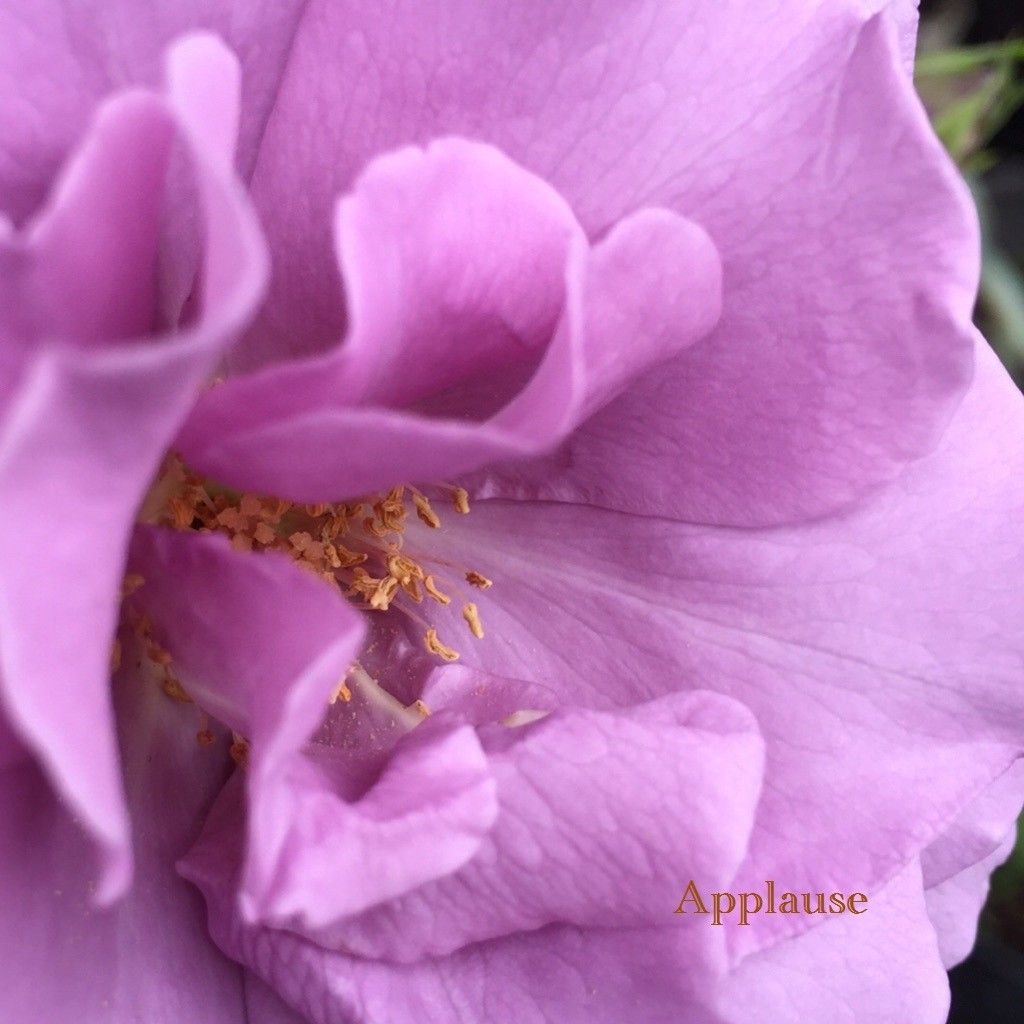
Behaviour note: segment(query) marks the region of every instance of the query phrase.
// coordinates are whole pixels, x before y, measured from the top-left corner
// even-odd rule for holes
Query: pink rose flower
[[[1021,616],[1024,408],[971,321],[979,254],[970,197],[931,131],[908,76],[916,14],[905,0],[754,5],[726,0],[229,4],[11,2],[0,10],[0,883],[1,1019],[56,1024],[485,1022],[782,1024],[824,1019],[942,1024],[948,1000],[944,969],[967,954],[990,870],[1005,855],[1024,790]],[[819,892],[832,912],[705,915],[674,913],[685,891],[764,894]]]

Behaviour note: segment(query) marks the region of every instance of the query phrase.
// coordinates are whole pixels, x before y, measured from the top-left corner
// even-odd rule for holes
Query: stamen
[[[493,581],[474,570],[470,570],[465,573],[465,579],[471,585],[479,589],[484,590],[489,588],[493,585]]]
[[[258,517],[262,512],[264,507],[257,496],[250,494],[245,494],[240,498],[239,509],[242,514],[247,517]]]
[[[387,557],[387,565],[390,575],[404,585],[415,579],[422,579],[424,575],[422,568],[415,562],[408,558],[397,554],[393,554]]]
[[[394,596],[398,589],[398,582],[390,576],[379,581],[376,589],[371,596],[369,603],[371,608],[377,610],[387,610]]]
[[[429,652],[436,655],[449,662],[453,662],[460,657],[457,651],[441,642],[435,629],[432,627],[427,629],[424,638],[424,645]]]
[[[169,652],[153,641],[150,641],[147,652],[150,659],[155,663],[166,668],[171,664],[172,658]]]
[[[279,522],[291,508],[293,504],[289,501],[284,499],[268,499],[264,504],[266,514],[268,519],[274,522]]]
[[[385,539],[390,529],[374,517],[370,516],[363,519],[363,528],[370,534],[379,539]]]
[[[424,524],[433,529],[438,529],[441,525],[441,520],[434,511],[428,499],[421,493],[417,491],[413,495],[413,501],[416,507],[418,517]]]
[[[479,616],[477,606],[471,602],[467,602],[462,609],[462,614],[470,629],[470,630],[477,639],[483,639],[484,635],[484,631]]]
[[[314,543],[312,536],[306,531],[292,533],[288,538],[289,542],[297,552],[302,553]]]
[[[161,687],[166,696],[179,703],[187,704],[193,702],[191,698],[177,678],[168,672],[162,682]]]
[[[409,730],[421,723],[423,717],[413,709],[407,707],[400,702],[365,671],[357,662],[350,670],[348,676],[365,700],[373,706],[391,716]]]
[[[331,696],[329,703],[334,705],[339,699],[346,703],[350,702],[352,698],[352,693],[346,682],[342,681]]]
[[[110,658],[110,669],[111,673],[117,672],[120,667],[122,660],[122,647],[119,639],[115,638],[112,643]]]
[[[213,745],[216,739],[215,735],[209,727],[210,723],[208,715],[202,713],[200,717],[200,727],[196,735],[197,741],[201,747],[208,747]]]
[[[448,662],[458,660],[460,652],[441,641],[434,626],[412,610],[427,598],[445,607],[459,600],[463,617],[473,636],[481,640],[485,634],[477,604],[466,600],[461,587],[452,581],[460,574],[476,589],[485,590],[494,584],[484,575],[432,554],[404,553],[414,546],[423,548],[422,532],[406,530],[410,510],[429,530],[441,529],[442,521],[426,494],[408,484],[351,501],[294,504],[288,500],[237,492],[212,483],[189,471],[176,455],[167,461],[150,495],[161,499],[154,511],[154,520],[183,529],[209,530],[226,534],[237,551],[277,550],[290,556],[296,564],[316,575],[367,610],[379,612],[394,609],[420,626],[424,647],[432,654]],[[164,689],[170,698],[188,703],[190,698],[172,672],[170,655],[152,642],[142,616],[132,623],[144,641],[154,662],[164,667]],[[430,485],[448,496],[457,515],[471,512],[468,489],[448,483]],[[352,693],[342,681],[331,702],[351,700]],[[125,595],[142,584],[141,578],[125,577]],[[432,576],[429,566],[444,574],[453,569],[455,577]]]
[[[190,526],[195,517],[195,506],[180,495],[176,495],[170,499],[168,506],[168,517],[171,525],[176,529],[183,530]]]
[[[364,553],[358,553],[347,548],[343,545],[332,545],[332,550],[335,551],[340,561],[340,568],[348,569],[361,565],[368,560],[368,556]]]
[[[237,733],[233,732],[232,737],[233,741],[229,749],[229,753],[233,761],[240,767],[244,769],[248,767],[250,745],[244,737]]]
[[[137,573],[129,573],[124,576],[122,581],[120,593],[122,599],[130,596],[143,586],[145,581],[143,576]]]
[[[549,711],[528,709],[522,709],[514,712],[502,720],[501,724],[511,728],[521,727],[544,718],[550,713]]]
[[[453,505],[457,513],[465,515],[470,513],[469,497],[467,489],[456,487],[453,490]]]
[[[451,598],[438,589],[431,574],[424,577],[423,585],[429,596],[442,605],[446,605],[450,604]]]
[[[255,541],[262,545],[266,546],[274,543],[277,539],[277,535],[270,525],[265,522],[259,522],[256,527],[253,534]]]

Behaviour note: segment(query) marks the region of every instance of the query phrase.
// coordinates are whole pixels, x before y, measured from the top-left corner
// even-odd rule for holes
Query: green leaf
[[[1024,39],[1014,39],[1003,42],[942,50],[923,54],[918,57],[915,67],[915,77],[941,76],[959,76],[983,69],[992,64],[1007,62],[1024,61]]]

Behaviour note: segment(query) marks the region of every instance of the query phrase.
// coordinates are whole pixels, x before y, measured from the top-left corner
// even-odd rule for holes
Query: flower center
[[[452,604],[453,595],[462,602],[462,617],[470,634],[477,639],[485,637],[479,611],[466,589],[487,590],[493,582],[473,569],[456,566],[430,555],[429,544],[418,543],[408,528],[413,517],[428,530],[442,530],[442,520],[427,494],[408,484],[398,485],[383,493],[337,503],[299,504],[276,498],[231,491],[193,473],[175,456],[168,459],[143,506],[140,519],[178,529],[225,533],[239,552],[277,550],[322,579],[367,612],[397,611],[418,624],[425,650],[448,662],[460,657],[457,649],[443,642],[421,606]],[[453,484],[439,484],[431,488],[444,496],[457,516],[470,514],[468,492]]]
[[[386,492],[336,503],[301,504],[278,498],[237,492],[192,473],[177,456],[168,456],[139,513],[140,521],[184,531],[215,532],[228,536],[234,549],[243,552],[279,551],[369,613],[399,613],[416,623],[426,652],[447,662],[458,660],[459,650],[442,641],[428,615],[432,603],[448,607],[454,598],[462,602],[462,617],[469,633],[478,640],[485,636],[478,607],[469,594],[491,588],[492,581],[473,569],[457,566],[432,554],[423,534],[443,528],[442,520],[426,493],[408,484],[397,485]],[[186,705],[193,701],[175,673],[172,655],[153,638],[151,622],[126,602],[127,618],[151,665],[159,672],[163,691],[170,698]],[[350,681],[378,702],[387,701],[413,722],[430,712],[419,700],[407,709],[389,695],[356,662],[340,682],[330,701],[351,701]],[[470,514],[467,490],[449,483],[430,486],[447,501],[457,516]],[[204,747],[216,741],[207,716],[201,713],[197,739]],[[230,751],[236,762],[245,763],[249,742],[236,734]],[[136,573],[127,575],[121,588],[125,600],[146,581]],[[121,657],[120,643],[115,641],[111,668],[116,669]]]

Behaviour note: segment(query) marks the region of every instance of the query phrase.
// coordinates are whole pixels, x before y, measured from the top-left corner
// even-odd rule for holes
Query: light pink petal
[[[247,1024],[308,1024],[308,1018],[288,1007],[270,987],[256,975],[246,971],[244,976],[246,1008],[248,1015]]]
[[[232,831],[248,834],[246,867],[240,890],[241,909],[249,918],[304,916],[314,927],[400,894],[460,867],[477,849],[496,814],[494,783],[474,732],[468,727],[421,728],[400,745],[387,763],[382,760],[403,731],[395,731],[381,743],[366,742],[360,760],[345,749],[303,748],[326,713],[332,695],[359,654],[363,638],[362,618],[332,589],[275,554],[239,554],[221,537],[139,528],[129,562],[147,581],[132,597],[133,604],[152,619],[155,638],[174,656],[174,669],[199,705],[251,742],[247,771],[224,796],[223,843],[230,844]],[[362,738],[370,741],[369,710],[354,703],[352,714],[368,715]],[[371,728],[384,731],[409,724],[378,721]]]
[[[948,985],[925,910],[919,865],[913,861],[882,889],[870,892],[863,913],[832,916],[805,934],[745,960],[723,985],[716,1006],[723,1024],[798,1024],[825,1020],[838,1024],[945,1024],[949,1001]]]
[[[1013,826],[1024,804],[1024,759],[1020,759],[977,794],[940,836],[922,852],[921,859],[924,881],[927,888],[940,884],[998,849]]]
[[[201,900],[174,872],[174,861],[194,841],[200,820],[224,779],[222,762],[196,742],[195,710],[168,700],[153,675],[135,670],[135,651],[126,643],[124,666],[115,688],[137,875],[131,892],[109,910],[95,907],[95,889],[104,882],[92,864],[91,837],[76,826],[37,766],[30,761],[0,770],[0,889],[4,896],[0,919],[0,949],[3,953],[3,984],[0,988],[0,1019],[11,1024],[106,1024],[141,1021],[151,1024],[248,1024],[240,968],[223,956],[208,938]]]
[[[944,964],[948,969],[966,958],[975,940],[979,913],[987,895],[991,872],[1006,859],[1013,847],[1016,836],[1016,820],[1024,803],[1024,760],[1019,760],[976,797],[941,836],[921,852],[928,913],[937,934]]]
[[[247,178],[287,60],[290,45],[305,5],[299,0],[276,0],[272,3],[253,3],[248,0],[154,0],[143,5],[134,0],[12,0],[0,7],[0,209],[21,223],[44,201],[53,177],[91,121],[95,107],[108,93],[132,85],[157,86],[163,78],[165,50],[181,33],[199,29],[217,33],[240,59],[243,76],[239,169]]]
[[[32,347],[19,374],[0,433],[0,508],[5,526],[0,539],[0,680],[5,711],[20,737],[42,761],[53,781],[100,843],[108,868],[98,895],[106,900],[124,889],[130,875],[130,854],[108,693],[109,662],[127,539],[140,499],[203,380],[244,323],[260,294],[266,265],[257,229],[235,186],[212,165],[181,114],[157,98],[132,95],[112,101],[69,179],[39,224],[36,250],[30,229],[24,259],[39,264],[23,281],[47,286],[19,292],[19,317],[33,328]],[[113,297],[107,292],[73,298],[90,332],[113,328],[115,338],[69,335],[59,312],[65,299],[64,277],[90,258],[85,247],[100,239],[99,254],[115,265],[110,280],[131,291],[139,282],[119,264],[127,255],[152,268],[156,236],[149,237],[148,264],[136,199],[121,222],[109,223],[108,210],[117,208],[102,170],[133,134],[136,147],[158,146],[172,117],[191,152],[200,186],[205,234],[201,311],[193,326],[176,334],[119,341],[119,333],[144,320],[133,290],[120,321],[102,306]],[[172,77],[204,63],[212,79],[220,68],[231,88],[233,59],[224,50],[193,39],[171,53]],[[135,176],[127,192],[152,187],[154,170],[147,158],[124,165]]]
[[[221,949],[266,981],[285,1002],[300,1012],[312,1024],[368,1024],[380,1020],[414,1020],[432,1024],[449,1024],[453,1021],[516,1021],[525,1024],[618,1024],[633,1018],[649,1024],[676,1024],[682,1012],[689,1024],[712,1024],[714,1018],[701,1010],[694,989],[724,969],[724,950],[720,930],[698,927],[641,930],[625,928],[587,930],[554,927],[471,946],[451,956],[399,965],[327,950],[290,932],[245,924],[232,900],[236,855],[220,835],[208,842],[208,833],[188,860],[189,874],[206,898],[211,933]],[[215,823],[224,805],[218,804],[211,819]]]
[[[970,318],[978,267],[975,215],[964,189],[933,134],[896,54],[886,22],[876,18],[848,40],[821,45],[812,68],[795,72],[784,96],[743,109],[744,126],[714,151],[715,168],[686,169],[690,205],[670,204],[706,226],[724,258],[724,314],[713,336],[649,376],[583,427],[555,455],[477,481],[481,494],[586,502],[647,514],[669,515],[706,523],[753,525],[810,517],[849,503],[933,448],[971,378]],[[732,165],[730,149],[744,146],[744,166]],[[751,45],[765,46],[760,24]],[[751,204],[749,223],[736,206]],[[771,88],[758,76],[757,89]]]
[[[250,899],[262,899],[286,863],[304,825],[302,807],[293,800],[294,790],[317,778],[300,761],[298,753],[324,717],[332,694],[359,653],[363,638],[363,619],[335,590],[276,553],[245,554],[234,551],[222,536],[139,527],[130,550],[130,565],[147,580],[132,598],[133,605],[152,620],[155,638],[173,655],[175,670],[190,695],[205,710],[249,741],[248,794],[246,889]]]
[[[813,516],[859,498],[932,448],[970,378],[968,321],[977,280],[978,248],[971,202],[915,99],[890,19],[864,21],[882,2],[777,3],[752,23],[748,4],[718,0],[696,3],[517,3],[418,3],[399,13],[366,4],[311,3],[299,29],[253,176],[253,190],[277,255],[272,301],[238,365],[320,350],[337,342],[345,318],[327,230],[333,205],[375,155],[401,145],[452,133],[493,144],[563,194],[592,240],[622,217],[646,206],[666,207],[701,224],[716,243],[725,267],[725,305],[719,329],[599,416],[566,452],[573,471],[554,482],[549,471],[494,480],[494,493],[599,498],[609,505],[710,522],[757,524]],[[655,458],[667,478],[655,506],[641,487]]]
[[[948,987],[924,907],[919,866],[913,861],[885,887],[869,894],[867,913],[832,917],[804,935],[747,959],[729,975],[723,975],[722,932],[701,920],[694,927],[579,929],[551,927],[467,947],[448,957],[400,965],[326,950],[289,932],[247,927],[234,912],[231,898],[231,859],[219,843],[194,877],[206,898],[213,938],[228,954],[246,964],[314,1024],[367,1024],[378,1019],[412,1019],[447,1024],[454,1020],[513,1020],[536,1024],[619,1024],[628,1019],[658,1024],[781,1024],[827,1019],[849,1024],[943,1024],[948,1003]]]
[[[743,858],[760,789],[762,745],[751,718],[740,706],[709,693],[675,695],[619,714],[569,712],[517,727],[491,725],[480,732],[497,790],[497,822],[462,869],[347,921],[278,914],[266,920],[306,935],[326,946],[369,957],[405,962],[450,954],[473,943],[561,923],[594,928],[636,928],[666,924],[687,878],[699,878],[712,889],[727,886]],[[387,843],[380,844],[389,857],[397,855]],[[312,888],[306,897],[316,914]]]
[[[1024,511],[1024,411],[1017,392],[987,347],[980,346],[976,380],[940,448],[862,510],[795,529],[718,530],[573,506],[483,501],[443,529],[410,534],[406,549],[484,573],[495,585],[474,596],[487,634],[483,641],[460,644],[462,663],[548,688],[548,707],[621,707],[678,689],[712,689],[732,697],[752,710],[767,741],[766,778],[748,861],[736,883],[748,888],[772,877],[798,890],[878,885],[947,829],[962,809],[1021,753],[1024,712],[1021,688],[1024,555],[1017,526]],[[773,929],[807,922],[762,918],[734,937],[740,952],[770,940]],[[433,613],[441,637],[465,635],[458,608]]]
[[[549,187],[492,148],[447,138],[425,150],[403,149],[375,160],[338,211],[338,243],[351,319],[345,345],[324,356],[229,381],[204,396],[178,442],[190,465],[237,487],[311,501],[391,487],[397,480],[446,478],[494,462],[551,450],[582,418],[606,404],[638,374],[693,343],[713,326],[720,308],[720,265],[713,245],[700,228],[666,211],[645,210],[623,221],[590,251],[568,207]]]

